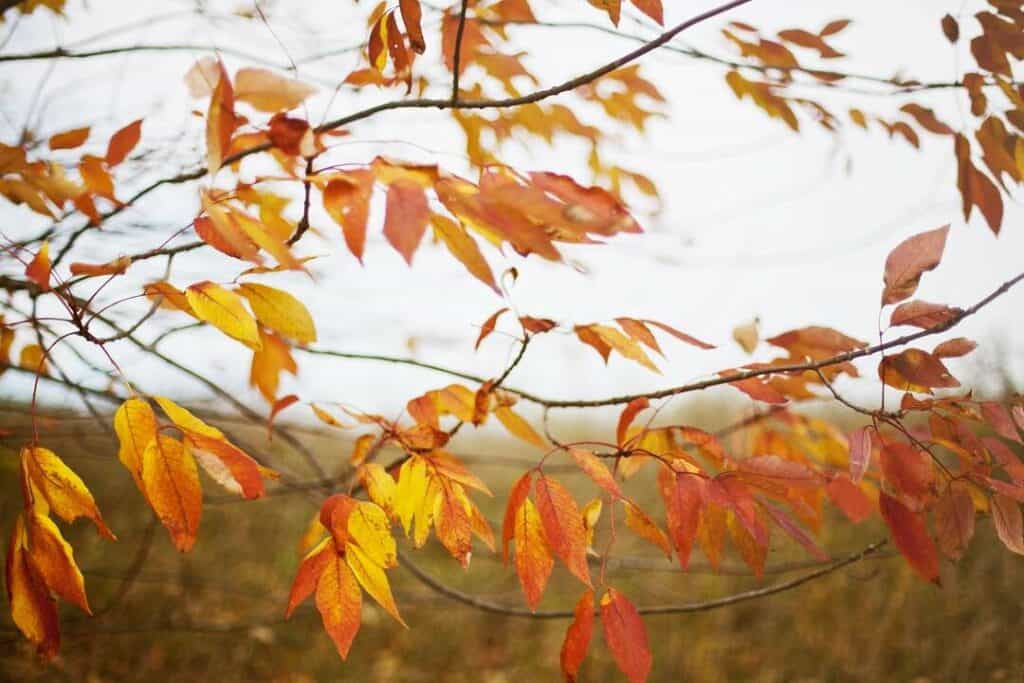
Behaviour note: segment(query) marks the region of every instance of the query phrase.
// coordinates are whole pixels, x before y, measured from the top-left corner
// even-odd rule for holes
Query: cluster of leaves
[[[967,93],[972,121],[964,120],[961,131],[941,120],[931,108],[912,100],[900,106],[896,119],[852,107],[845,113],[851,123],[867,131],[870,123],[878,124],[890,137],[900,137],[917,149],[923,134],[950,140],[957,163],[957,181],[965,222],[976,208],[992,231],[998,234],[1003,222],[1004,200],[1024,178],[1024,87],[1014,82],[1011,61],[1024,59],[1024,3],[1017,0],[989,0],[990,8],[976,13],[973,18],[980,32],[970,40],[970,50],[977,70],[966,70],[952,86],[962,86]],[[825,129],[837,133],[843,128],[840,115],[822,101],[791,93],[789,86],[801,83],[795,76],[804,75],[827,89],[836,89],[860,77],[829,69],[829,65],[845,56],[829,42],[851,24],[849,20],[830,21],[818,34],[799,29],[781,30],[774,39],[764,37],[756,27],[733,21],[723,34],[747,61],[728,71],[725,80],[739,99],[749,98],[771,118],[777,118],[795,132],[800,129],[799,109]],[[904,93],[924,92],[934,86],[894,75],[891,79],[866,79]],[[961,23],[947,13],[941,22],[942,33],[954,46],[961,40]],[[807,64],[801,57],[827,61],[820,67]],[[979,156],[988,174],[979,169],[973,158]],[[1000,96],[992,99],[987,92],[997,88]],[[756,77],[746,77],[742,71],[754,69]]]
[[[664,356],[657,332],[704,350],[713,346],[660,321],[621,316],[612,322],[567,323],[515,313],[519,356],[491,380],[453,372],[477,387],[454,383],[412,397],[399,419],[305,402],[322,423],[359,433],[349,460],[354,472],[346,493],[327,497],[299,544],[300,561],[285,614],[311,596],[340,655],[346,658],[360,626],[363,591],[404,626],[386,574],[399,563],[396,527],[419,549],[434,537],[461,567],[469,567],[475,539],[496,553],[495,535],[471,494],[493,494],[448,446],[461,428],[495,421],[539,452],[538,461],[510,488],[499,551],[515,567],[529,612],[538,610],[557,561],[583,585],[560,655],[565,679],[575,680],[600,617],[605,644],[630,681],[645,681],[653,665],[642,611],[608,580],[606,569],[624,520],[626,529],[687,569],[696,548],[716,567],[733,551],[761,578],[773,539],[785,537],[822,563],[830,557],[817,541],[829,504],[857,524],[879,512],[899,550],[922,578],[938,583],[941,557],[961,558],[980,514],[991,515],[998,537],[1014,553],[1024,554],[1024,467],[1015,449],[1024,445],[1024,400],[979,401],[961,387],[946,363],[976,348],[968,338],[947,339],[929,350],[912,345],[951,328],[1022,277],[970,309],[913,299],[923,276],[940,264],[949,228],[914,235],[893,249],[885,263],[881,306],[892,307],[888,328],[909,327],[916,331],[873,346],[837,330],[812,325],[760,339],[755,324],[734,333],[745,351],[772,355],[689,385],[608,400],[553,401],[504,385],[536,336],[560,330],[608,360],[614,352],[657,373],[649,351]],[[591,244],[642,229],[624,199],[623,181],[643,195],[658,196],[649,178],[604,161],[598,147],[605,133],[541,91],[524,95],[520,87],[540,83],[523,54],[509,48],[508,26],[539,23],[527,1],[469,2],[440,10],[440,36],[427,39],[419,0],[400,0],[397,6],[378,5],[367,17],[366,63],[345,77],[348,86],[395,88],[423,97],[435,85],[416,64],[436,46],[446,70],[446,99],[397,100],[398,105],[449,109],[465,135],[472,180],[435,165],[383,158],[335,163],[336,142],[352,125],[389,105],[316,126],[305,109],[316,88],[266,69],[243,67],[232,75],[220,59],[199,59],[185,77],[192,96],[209,100],[205,115],[205,166],[128,195],[124,168],[143,136],[139,119],[111,134],[104,154],[76,153],[94,137],[89,127],[49,136],[46,152],[30,142],[0,146],[0,195],[51,220],[81,213],[85,225],[69,236],[57,222],[36,240],[7,248],[24,279],[3,280],[5,290],[55,299],[72,331],[60,338],[32,316],[34,339],[22,345],[18,365],[43,378],[53,346],[75,336],[106,351],[165,308],[189,316],[251,351],[250,381],[270,406],[267,423],[303,397],[279,394],[282,374],[299,371],[293,352],[319,341],[313,315],[295,295],[251,278],[305,269],[311,257],[297,253],[319,206],[339,228],[349,253],[362,263],[371,227],[410,265],[429,231],[473,277],[510,299],[479,244],[558,262],[561,245]],[[259,498],[277,474],[233,443],[226,434],[166,397],[141,395],[121,376],[128,397],[112,392],[120,459],[180,552],[193,549],[202,513],[201,468],[214,482],[247,499]],[[1013,82],[1009,58],[1024,57],[1021,2],[990,0],[995,10],[976,15],[982,32],[970,42],[979,71],[962,78],[978,122],[972,142],[917,102],[900,107],[902,119],[869,118],[917,147],[920,131],[953,138],[965,219],[976,206],[994,232],[1002,225],[1002,193],[1024,176],[1022,131],[1024,91]],[[7,550],[7,588],[15,624],[45,657],[58,652],[57,597],[89,612],[82,575],[51,514],[67,522],[83,516],[112,538],[87,487],[37,436],[20,451],[23,507]],[[732,91],[797,131],[807,115],[831,131],[841,122],[826,105],[788,91],[803,76],[835,89],[851,77],[801,64],[800,58],[840,60],[837,44],[850,22],[838,19],[816,32],[790,28],[767,38],[756,27],[734,21],[723,33],[744,58],[725,75]],[[163,183],[183,183],[209,176],[189,228],[199,240],[185,248],[160,247],[103,263],[63,262],[76,240]],[[138,262],[206,247],[238,274],[231,279],[174,285],[170,274],[142,287],[152,307],[135,327],[100,338],[91,325],[110,325],[94,298]],[[742,447],[692,425],[659,423],[652,401],[720,385],[730,385],[769,409],[740,426],[751,434]],[[665,98],[628,58],[566,86],[590,109],[641,132]],[[592,185],[552,171],[523,172],[500,162],[501,144],[522,135],[551,143],[562,135],[589,143]],[[623,405],[613,439],[563,443],[513,408],[523,399],[547,408]],[[860,376],[854,360],[877,355],[881,383],[904,393],[897,411],[864,409],[839,396],[834,381]],[[864,416],[869,423],[851,433],[792,409],[796,403],[831,396]],[[582,506],[547,465],[563,455],[597,488]],[[0,371],[10,366],[15,324],[0,325]],[[510,302],[482,323],[476,347],[494,333],[514,305]],[[657,468],[655,495],[644,497],[632,477],[647,467]],[[664,21],[660,0],[632,0],[636,9],[659,25]],[[617,26],[622,9],[619,0],[590,0]],[[996,86],[1010,106],[991,113],[985,89]],[[921,84],[903,79],[875,79],[886,87],[912,91]],[[941,24],[949,41],[959,41],[959,24],[949,16]],[[43,5],[60,12],[63,2],[28,2],[18,5],[26,14]],[[387,466],[375,461],[386,446],[402,454]],[[866,128],[869,116],[853,108],[848,119]],[[250,158],[263,164],[242,180],[242,165]],[[977,149],[988,175],[971,160]],[[49,242],[65,244],[52,259]],[[87,298],[81,290],[101,281]]]

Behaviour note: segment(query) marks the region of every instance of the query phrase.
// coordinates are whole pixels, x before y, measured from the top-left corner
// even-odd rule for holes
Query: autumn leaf
[[[649,400],[644,397],[640,397],[629,402],[620,415],[616,430],[616,436],[617,444],[621,449],[627,446],[626,437],[630,426],[638,414],[649,407]],[[640,435],[635,435],[634,439]]]
[[[345,561],[359,584],[374,600],[402,625],[408,627],[400,615],[394,600],[386,574],[382,566],[376,563],[362,547],[354,545],[347,545],[345,553]]]
[[[157,437],[157,420],[154,412],[148,401],[136,397],[124,401],[116,412],[114,418],[114,426],[119,442],[118,460],[128,469],[140,490],[144,490],[141,474],[143,455],[146,448]]]
[[[826,486],[826,492],[833,504],[837,506],[850,521],[858,523],[870,517],[873,512],[873,508],[870,500],[860,487],[844,475],[837,475]]]
[[[474,350],[478,350],[480,345],[494,330],[501,315],[509,310],[506,306],[498,310],[487,319],[481,326],[480,332],[474,346]]]
[[[931,393],[932,388],[955,388],[961,385],[938,358],[923,350],[911,348],[894,355],[884,357],[878,367],[879,377],[884,383],[897,389],[925,393]]]
[[[683,569],[687,569],[693,545],[697,536],[701,511],[704,505],[702,491],[703,479],[687,473],[675,473],[665,469],[659,473],[659,488],[665,504],[668,531],[680,565]]]
[[[59,649],[60,639],[56,602],[51,599],[46,585],[30,563],[27,547],[28,541],[23,519],[20,515],[16,521],[10,542],[7,549],[5,578],[8,600],[10,604],[12,621],[27,639],[36,645],[41,658],[48,659],[55,657]]]
[[[69,265],[69,269],[72,275],[79,275],[92,277],[110,275],[119,275],[125,273],[132,263],[129,257],[122,256],[106,263],[98,264],[94,264],[79,262],[73,262]]]
[[[587,585],[591,586],[586,554],[586,536],[580,511],[573,497],[559,482],[542,475],[536,479],[534,488],[537,508],[544,530],[544,536],[552,552],[564,562],[569,571]]]
[[[619,669],[624,673],[631,683],[644,683],[650,672],[652,661],[646,629],[638,611],[629,600],[614,588],[609,588],[600,601],[600,611],[605,641]]]
[[[64,600],[75,605],[88,614],[92,614],[86,595],[83,577],[74,559],[72,548],[67,542],[54,522],[48,517],[37,512],[33,512],[28,515],[26,526],[29,553],[28,558],[30,563],[49,590]]]
[[[269,286],[253,283],[245,283],[239,286],[238,290],[248,301],[259,322],[272,330],[301,344],[316,342],[317,337],[315,326],[312,318],[304,304],[289,293]]]
[[[237,295],[210,281],[205,281],[189,286],[185,291],[186,298],[191,308],[199,319],[209,323],[228,336],[241,342],[252,349],[258,350],[262,347],[255,320],[250,313],[246,311]]]
[[[453,256],[462,263],[471,274],[493,290],[496,294],[501,295],[501,291],[496,284],[490,266],[484,258],[476,242],[461,225],[447,217],[437,214],[431,214],[430,219],[435,234],[445,245]]]
[[[71,522],[80,517],[86,517],[92,521],[101,535],[112,540],[116,538],[106,525],[91,493],[79,476],[66,465],[53,451],[37,446],[23,448],[21,452],[21,465],[26,478],[55,514],[66,522]]]
[[[383,231],[386,239],[403,257],[407,263],[411,265],[414,253],[419,245],[427,226],[430,216],[425,193],[421,187],[410,180],[399,179],[388,186]]]
[[[336,552],[328,552],[328,558],[322,570],[316,587],[315,602],[325,629],[334,642],[336,649],[343,660],[347,658],[351,645],[359,629],[361,622],[362,598],[359,584],[344,558]]]
[[[332,555],[336,554],[332,538],[328,537],[322,539],[313,549],[308,552],[299,564],[291,589],[285,613],[285,619],[289,618],[296,608],[315,592],[317,584],[323,571],[331,561]]]
[[[1020,507],[1020,503],[1007,496],[999,494],[994,494],[991,500],[992,520],[998,536],[1008,550],[1019,555],[1024,555],[1024,524]]]
[[[109,141],[104,160],[109,168],[120,164],[137,145],[141,136],[142,119],[138,119],[115,132]]]
[[[529,494],[532,484],[532,472],[528,471],[519,478],[512,487],[507,498],[502,528],[502,554],[503,560],[507,565],[509,557],[509,544],[513,540],[517,517]]]
[[[882,298],[882,305],[893,304],[908,298],[916,291],[921,277],[924,273],[937,267],[942,258],[949,226],[918,234],[906,239],[891,251],[886,260]]]
[[[49,243],[44,241],[25,269],[25,276],[38,285],[43,292],[50,290],[51,268],[51,263],[49,255]]]
[[[924,329],[928,329],[942,325],[947,325],[956,320],[963,314],[963,309],[940,304],[934,304],[917,300],[900,304],[893,312],[890,321],[890,326],[906,325]]]
[[[421,20],[422,12],[419,0],[399,0],[399,7],[400,11],[412,49],[417,53],[422,54],[425,50],[425,42],[421,26]]]
[[[237,124],[234,109],[234,92],[230,79],[222,62],[217,61],[218,73],[216,84],[211,95],[206,125],[207,163],[208,171],[213,175],[221,167],[229,149],[231,137]]]
[[[88,139],[91,129],[90,127],[81,127],[56,134],[50,137],[48,141],[48,145],[51,150],[73,149],[79,147]]]
[[[195,542],[202,510],[202,495],[195,460],[182,442],[164,434],[159,434],[145,449],[142,460],[142,477],[146,498],[169,533],[176,548],[182,552],[190,551]]]
[[[526,498],[518,508],[514,515],[515,566],[527,604],[534,611],[541,598],[552,570],[554,562],[543,528],[543,523],[537,508],[530,499]]]
[[[671,557],[671,544],[668,537],[644,511],[633,503],[624,500],[623,504],[626,511],[625,521],[627,526],[640,537],[656,546],[669,558]]]
[[[591,452],[580,448],[571,447],[567,449],[569,454],[584,473],[588,476],[599,486],[615,498],[622,498],[622,491],[611,472],[600,459]]]
[[[574,610],[574,617],[567,630],[561,650],[560,657],[561,670],[566,681],[573,683],[577,680],[578,671],[586,655],[592,635],[595,609],[593,590],[589,589],[583,593]]]
[[[934,506],[935,529],[937,546],[946,557],[956,560],[962,556],[974,534],[975,528],[975,506],[970,494],[963,486],[951,484],[943,495],[939,497]]]
[[[880,491],[879,496],[879,508],[882,516],[889,528],[896,545],[915,571],[924,579],[935,583],[939,583],[939,565],[938,554],[933,541],[928,532],[921,514],[912,511],[897,500]]]
[[[298,106],[317,90],[314,87],[293,79],[285,78],[265,69],[247,67],[237,70],[234,83],[234,97],[236,101],[245,102],[261,112],[272,113],[293,109]]]

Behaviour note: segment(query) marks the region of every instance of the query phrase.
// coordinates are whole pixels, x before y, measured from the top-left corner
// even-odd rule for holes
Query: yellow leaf
[[[500,295],[501,293],[495,282],[492,270],[480,251],[479,247],[476,242],[463,227],[448,217],[436,214],[431,214],[431,222],[435,235],[442,240],[451,254],[462,263],[471,274]]]
[[[372,561],[382,567],[392,567],[397,566],[396,544],[391,534],[389,520],[384,510],[375,503],[367,502],[359,502],[349,515],[347,526],[349,538],[361,547]]]
[[[547,445],[544,439],[519,415],[510,408],[505,405],[494,410],[494,414],[507,430],[515,436],[540,448],[545,448]]]
[[[207,424],[186,409],[178,405],[168,398],[161,396],[153,396],[154,399],[172,422],[182,430],[215,439],[224,440],[224,435],[220,430]]]
[[[34,512],[29,516],[27,528],[29,561],[50,591],[89,614],[91,613],[86,596],[83,577],[74,560],[72,548],[63,537],[55,523],[46,516]]]
[[[426,467],[422,459],[414,456],[407,461],[401,466],[394,496],[394,515],[401,524],[406,535],[410,534],[412,522],[415,513],[426,494],[428,485]]]
[[[304,304],[292,295],[284,291],[261,284],[246,283],[241,285],[238,290],[248,301],[259,322],[271,329],[302,344],[315,342],[317,338],[314,322]]]
[[[21,453],[22,466],[27,478],[33,486],[33,491],[39,493],[56,515],[68,523],[80,517],[85,517],[93,521],[101,535],[113,539],[113,535],[104,522],[93,497],[84,483],[57,455],[48,449],[40,447],[25,447]]]
[[[367,553],[358,546],[350,544],[346,546],[345,560],[358,582],[368,594],[402,625],[408,627],[400,615],[391,592],[385,571],[373,561]]]
[[[47,366],[44,352],[42,348],[34,343],[23,347],[20,353],[19,363],[20,367],[38,374],[43,375],[47,375]]]
[[[202,510],[202,494],[195,460],[180,441],[160,433],[144,451],[142,473],[146,496],[154,511],[170,534],[175,546],[182,552],[190,550],[195,542]]]
[[[393,513],[393,504],[395,499],[396,483],[384,467],[376,463],[367,463],[360,466],[359,471],[360,479],[371,500],[376,503],[389,514]]]
[[[236,73],[234,85],[236,100],[246,102],[261,112],[274,113],[295,108],[316,91],[314,87],[293,79],[285,78],[265,69],[255,68],[242,68]]]
[[[185,292],[188,302],[199,319],[209,323],[231,337],[257,351],[262,347],[255,319],[243,307],[238,296],[214,283],[207,281],[190,285]]]
[[[27,553],[27,539],[23,519],[19,514],[7,552],[6,565],[6,585],[12,620],[25,637],[37,646],[39,654],[47,660],[56,656],[59,648],[59,633],[56,603],[50,599],[46,585],[30,565]]]
[[[140,490],[143,489],[141,474],[143,454],[146,448],[157,436],[157,423],[154,411],[146,400],[139,398],[132,398],[125,401],[117,410],[114,417],[114,427],[120,443],[118,456],[123,465],[128,469]]]

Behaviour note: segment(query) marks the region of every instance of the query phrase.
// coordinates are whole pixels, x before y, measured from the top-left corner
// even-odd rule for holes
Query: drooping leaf
[[[652,663],[647,634],[642,618],[636,608],[627,598],[614,588],[609,588],[600,601],[600,611],[605,641],[619,669],[624,673],[631,683],[643,683],[649,675]]]
[[[28,541],[23,518],[18,516],[7,551],[5,574],[8,600],[10,604],[12,621],[27,639],[36,645],[38,653],[45,659],[51,659],[57,655],[60,643],[60,637],[56,604],[50,596],[46,585],[30,564],[27,548]]]
[[[889,528],[896,545],[914,570],[925,580],[938,583],[939,579],[939,559],[935,545],[927,530],[923,517],[905,506],[896,499],[883,492],[879,492],[879,508],[882,516]]]
[[[114,416],[114,428],[119,440],[119,460],[128,469],[140,490],[144,490],[141,475],[143,454],[146,448],[157,436],[157,423],[154,411],[146,400],[136,397],[127,400],[119,407]]]
[[[147,499],[162,523],[170,534],[176,548],[183,553],[189,551],[195,542],[202,510],[202,494],[195,461],[182,442],[164,434],[159,434],[145,449],[142,460],[142,478]]]
[[[49,590],[64,600],[75,605],[88,614],[92,614],[86,595],[83,577],[74,559],[72,548],[67,542],[54,522],[48,517],[37,512],[31,512],[26,521],[29,554],[27,559]]]
[[[620,487],[611,472],[600,459],[591,452],[580,448],[570,447],[568,453],[585,474],[591,478],[595,483],[615,498],[622,498],[622,493]]]
[[[544,535],[550,549],[560,559],[564,562],[569,571],[590,587],[590,578],[586,555],[586,536],[580,511],[571,494],[559,482],[542,475],[536,479],[534,487],[537,507],[544,529]]]
[[[115,538],[103,519],[92,495],[80,477],[73,471],[51,450],[37,446],[23,448],[21,452],[22,466],[27,478],[57,516],[67,522],[71,522],[80,517],[86,517],[92,521],[100,534],[109,539]]]
[[[44,241],[25,269],[25,276],[36,284],[43,291],[48,291],[50,288],[51,270],[51,263],[49,255],[49,243]]]
[[[347,658],[351,645],[361,625],[362,598],[359,584],[343,557],[335,552],[330,552],[321,573],[316,587],[315,602],[325,629],[332,639],[339,654],[343,660]]]
[[[507,498],[502,528],[502,552],[503,560],[507,565],[509,557],[509,543],[513,540],[517,517],[530,492],[532,484],[532,472],[528,471],[519,478],[512,487]]]
[[[993,495],[991,504],[993,523],[999,538],[1010,551],[1020,555],[1024,555],[1024,524],[1019,503],[1011,498],[997,493]]]
[[[849,470],[851,479],[855,482],[859,482],[870,467],[873,447],[871,434],[872,428],[868,426],[863,426],[853,431],[849,438]]]
[[[420,243],[429,221],[430,214],[423,188],[414,182],[404,179],[399,179],[389,185],[387,192],[384,225],[383,230],[385,238],[400,253],[407,263],[411,265],[414,254]]]
[[[574,683],[577,679],[579,668],[586,655],[592,635],[595,610],[593,589],[588,589],[583,593],[574,610],[574,618],[567,629],[561,650],[560,657],[561,670],[564,678],[569,683]]]
[[[285,78],[265,69],[247,67],[238,70],[235,77],[234,88],[234,97],[236,101],[246,102],[259,111],[270,113],[289,110],[295,108],[316,91],[314,87],[293,79]]]
[[[553,567],[554,561],[544,533],[543,523],[536,507],[530,499],[526,498],[515,513],[514,522],[515,562],[516,569],[527,604],[534,611],[542,596]]]
[[[212,92],[206,121],[207,166],[210,173],[214,175],[223,163],[230,145],[231,137],[237,125],[234,109],[234,90],[223,63],[217,61],[218,73],[215,87]]]
[[[382,607],[401,624],[407,627],[399,612],[394,600],[386,574],[382,566],[378,565],[360,546],[348,545],[345,552],[345,560],[360,586]]]
[[[640,397],[629,402],[620,415],[616,430],[616,434],[617,444],[621,447],[626,446],[626,436],[630,426],[637,415],[644,410],[649,407],[649,400],[644,397]]]
[[[322,539],[301,561],[291,588],[284,618],[289,618],[296,608],[314,592],[321,575],[336,553],[332,538],[328,537]]]
[[[975,507],[969,492],[961,486],[950,485],[944,495],[938,498],[934,507],[935,528],[937,545],[944,555],[955,560],[962,556],[974,534],[975,526]]]

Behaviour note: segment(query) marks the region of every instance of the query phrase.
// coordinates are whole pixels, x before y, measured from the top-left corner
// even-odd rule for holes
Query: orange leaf
[[[623,501],[626,511],[626,525],[639,536],[659,548],[669,559],[671,556],[671,544],[667,536],[647,514],[639,507],[627,501]]]
[[[70,149],[76,148],[80,146],[87,140],[91,129],[88,127],[83,127],[56,134],[50,137],[48,144],[51,150]]]
[[[844,475],[839,475],[830,481],[826,487],[826,492],[833,503],[854,523],[858,523],[868,518],[872,513],[871,502],[861,488]]]
[[[299,566],[291,588],[288,602],[285,613],[285,619],[289,618],[297,606],[306,600],[315,590],[320,577],[326,567],[331,560],[331,556],[336,554],[332,539],[328,537],[324,539],[303,558]]]
[[[897,500],[880,491],[879,496],[879,508],[882,516],[889,528],[895,543],[915,571],[925,580],[939,583],[939,559],[934,543],[928,533],[923,517],[909,509]]]
[[[509,310],[507,307],[503,307],[490,316],[481,326],[481,330],[473,349],[477,350],[484,339],[493,332],[500,316],[505,312]]]
[[[192,432],[186,432],[186,441],[193,450],[193,455],[200,460],[207,472],[220,484],[232,492],[237,493],[248,499],[261,498],[265,493],[263,478],[268,475],[273,478],[277,476],[273,471],[262,467],[246,453],[227,441]],[[213,456],[227,471],[222,472],[208,456]]]
[[[685,473],[673,473],[663,468],[659,473],[660,488],[665,504],[668,530],[680,564],[683,569],[687,568],[694,541],[697,536],[701,510],[703,506],[702,491],[703,480],[697,476]]]
[[[629,402],[622,412],[619,418],[616,431],[617,444],[621,448],[626,446],[626,436],[629,428],[637,414],[649,407],[649,400],[644,397],[640,397]],[[632,438],[637,438],[637,435]]]
[[[144,450],[142,462],[142,477],[146,497],[162,523],[170,534],[176,548],[183,553],[189,551],[195,542],[202,510],[202,494],[195,461],[182,442],[163,434],[159,434]]]
[[[661,0],[631,0],[632,4],[644,14],[660,25],[664,25],[663,14],[663,9]]]
[[[891,251],[886,260],[882,298],[882,305],[894,304],[905,299],[914,293],[924,272],[932,270],[939,265],[942,257],[949,228],[948,225],[938,229],[921,233],[906,239]]]
[[[109,141],[105,157],[106,164],[110,167],[118,165],[126,158],[139,142],[141,134],[142,119],[139,119],[122,128],[113,134]]]
[[[114,428],[119,440],[119,460],[128,469],[140,490],[144,490],[141,474],[142,470],[142,460],[146,447],[157,437],[157,421],[153,409],[146,400],[139,398],[129,398],[119,407],[114,416]]]
[[[890,321],[890,326],[905,325],[926,329],[949,323],[964,313],[962,309],[941,304],[935,304],[917,300],[900,304],[893,312]]]
[[[42,291],[48,291],[50,288],[51,270],[51,263],[49,255],[49,243],[44,241],[25,270],[26,277],[36,283]]]
[[[931,459],[928,453],[907,443],[899,442],[892,442],[884,445],[881,450],[880,461],[884,481],[891,487],[895,495],[909,505],[919,510],[930,496],[936,478]]]
[[[295,108],[316,91],[314,87],[296,80],[282,77],[266,69],[246,67],[238,70],[235,77],[234,88],[234,96],[236,101],[246,102],[259,111],[270,113],[274,113]]]
[[[421,26],[421,18],[422,12],[419,0],[399,0],[399,7],[402,18],[405,25],[409,40],[413,50],[418,54],[422,54],[425,49],[425,42]]]
[[[558,482],[542,475],[535,481],[535,490],[536,504],[544,530],[545,537],[552,552],[564,562],[569,571],[587,585],[591,586],[586,554],[586,534],[579,508],[570,493]]]
[[[125,273],[132,263],[131,257],[123,256],[106,263],[100,264],[93,264],[78,262],[72,262],[69,267],[71,274],[76,276],[81,275],[92,277],[96,276],[113,275],[119,275]]]
[[[494,415],[511,434],[531,444],[540,448],[545,448],[547,445],[543,437],[538,434],[529,423],[507,406],[501,406],[493,411]]]
[[[993,524],[1000,539],[1008,550],[1019,555],[1024,555],[1024,523],[1019,503],[1011,498],[1001,494],[993,494],[991,505]]]
[[[955,388],[960,386],[959,380],[952,376],[941,360],[921,349],[911,348],[892,356],[887,356],[879,363],[878,374],[884,383],[897,389],[916,392],[931,393],[931,388]]]
[[[219,73],[217,83],[211,95],[206,125],[207,161],[209,173],[214,174],[221,167],[230,145],[231,137],[237,125],[234,109],[234,93],[230,79],[222,62],[218,61],[217,65]]]
[[[411,265],[413,255],[419,245],[427,226],[430,215],[425,194],[422,187],[410,180],[400,178],[389,185],[387,192],[385,215],[383,230],[385,238],[403,257],[407,263]]]
[[[622,498],[622,492],[612,473],[599,458],[589,451],[577,448],[570,447],[568,451],[570,455],[585,474],[591,478],[595,483],[615,498]]]
[[[629,600],[614,588],[609,588],[600,601],[601,618],[606,643],[618,667],[627,677],[631,683],[643,683],[647,678],[651,669],[652,661],[646,629],[638,611]]]
[[[974,503],[968,490],[961,486],[950,485],[944,495],[937,500],[934,509],[935,528],[937,545],[944,555],[955,560],[962,556],[974,534],[976,513]]]
[[[488,263],[484,258],[476,242],[463,227],[448,217],[433,213],[430,218],[434,233],[445,245],[453,256],[461,262],[472,275],[489,287],[500,296],[501,292],[494,280],[493,273]]]
[[[361,622],[362,599],[359,584],[343,558],[335,552],[329,552],[327,561],[321,572],[316,589],[315,601],[325,629],[334,642],[337,650],[342,659],[346,659],[353,641],[359,629]]]
[[[336,178],[332,178],[324,189],[322,199],[324,207],[333,220],[342,227],[344,238],[351,253],[361,262],[364,250],[370,198],[373,188],[374,179],[372,173],[366,170],[357,170]]]
[[[509,542],[513,539],[517,516],[529,493],[532,482],[532,472],[528,471],[518,479],[511,489],[507,499],[503,522],[502,533],[503,547],[502,552],[504,561],[507,565],[509,553]]]
[[[577,680],[577,674],[580,666],[586,655],[592,635],[594,618],[594,591],[589,589],[583,593],[574,610],[574,618],[567,629],[560,656],[561,670],[566,681],[573,683]]]
[[[526,497],[515,513],[514,523],[515,559],[516,570],[529,608],[534,611],[541,598],[552,570],[554,562],[543,529],[543,523],[537,509],[532,501]]]

